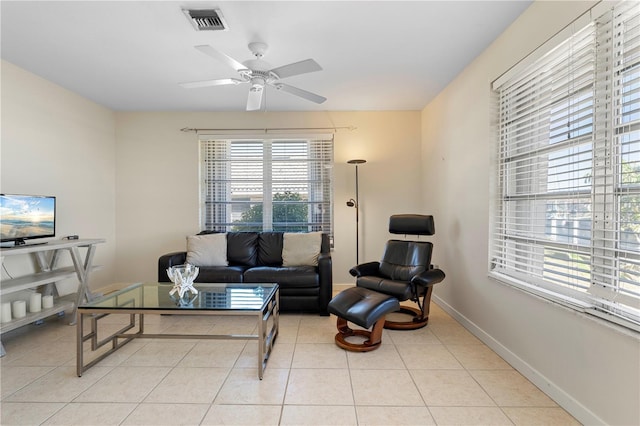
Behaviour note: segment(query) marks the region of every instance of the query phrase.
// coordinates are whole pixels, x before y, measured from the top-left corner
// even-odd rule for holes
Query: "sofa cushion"
[[[256,266],[258,259],[258,232],[231,232],[227,234],[227,257],[229,265]]]
[[[278,283],[281,288],[310,288],[319,286],[319,277],[316,270],[316,267],[310,266],[282,267],[260,267],[249,268],[244,274],[244,282],[257,283]]]
[[[228,266],[227,255],[227,235],[223,233],[218,234],[196,235],[187,237],[187,253],[186,262],[199,267],[214,266]]]
[[[213,267],[201,267],[198,275],[195,281],[203,283],[223,283],[236,282],[238,283],[243,282],[243,274],[247,267],[239,266],[217,266]]]
[[[258,243],[258,264],[262,266],[282,266],[283,232],[263,232],[259,234]]]
[[[283,233],[282,265],[286,267],[291,266],[318,266],[318,257],[320,253],[322,241],[322,232],[310,232],[308,233]]]

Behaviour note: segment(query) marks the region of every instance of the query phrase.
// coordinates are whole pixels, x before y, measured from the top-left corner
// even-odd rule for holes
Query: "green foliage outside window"
[[[625,196],[625,200],[621,205],[621,217],[622,231],[639,235],[636,238],[640,237],[640,195],[632,195],[628,196]],[[635,187],[640,184],[640,167],[633,167],[628,163],[622,163],[622,182],[623,186],[630,186]]]
[[[299,193],[294,193],[286,190],[284,193],[277,193],[273,195],[273,231],[300,232],[304,232],[308,231],[308,205]],[[233,231],[253,231],[257,232],[262,231],[263,215],[263,204],[259,203],[254,205],[242,214],[241,220],[234,222]]]

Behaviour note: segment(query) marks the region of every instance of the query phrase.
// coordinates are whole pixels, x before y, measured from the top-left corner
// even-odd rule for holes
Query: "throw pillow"
[[[322,236],[322,232],[312,232],[308,233],[283,233],[283,248],[282,252],[283,266],[318,266],[318,258],[321,250]]]
[[[186,262],[195,266],[228,266],[227,255],[227,240],[225,232],[224,233],[212,234],[189,236],[187,238],[187,253]]]

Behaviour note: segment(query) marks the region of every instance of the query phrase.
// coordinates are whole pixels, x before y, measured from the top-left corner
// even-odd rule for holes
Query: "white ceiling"
[[[319,105],[267,87],[266,109],[270,111],[371,110],[420,110],[452,80],[530,5],[530,1],[214,1],[207,2],[171,1],[11,1],[1,0],[1,55],[3,59],[109,108],[120,111],[244,111],[249,85],[241,85],[188,89],[177,86],[180,82],[239,77],[234,70],[194,49],[196,45],[209,44],[241,62],[253,58],[246,45],[253,40],[269,44],[265,60],[275,67],[310,58],[314,59],[323,67],[322,71],[291,77],[283,82],[326,97],[327,101]],[[229,27],[228,31],[196,31],[182,12],[183,8],[201,9],[220,8]]]

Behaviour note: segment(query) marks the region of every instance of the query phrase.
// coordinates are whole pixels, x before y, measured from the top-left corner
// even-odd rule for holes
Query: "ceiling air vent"
[[[224,31],[228,29],[225,21],[220,11],[216,9],[212,9],[208,10],[182,10],[197,31]]]

